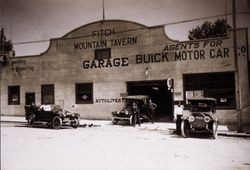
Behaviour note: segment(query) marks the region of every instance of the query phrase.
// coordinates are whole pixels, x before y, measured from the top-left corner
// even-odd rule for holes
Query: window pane
[[[110,48],[106,48],[104,49],[96,49],[95,52],[95,59],[97,60],[110,59],[111,57],[111,49]]]
[[[93,104],[93,84],[91,83],[78,83],[80,84],[76,84],[76,104]]]
[[[222,73],[209,73],[195,74],[191,74],[183,75],[184,80],[185,92],[186,98],[195,97],[212,97],[217,99],[217,108],[235,108],[236,106],[235,91],[235,83],[234,72],[224,72]]]
[[[54,85],[43,85],[41,86],[42,90],[41,88],[42,96],[42,104],[54,104]]]
[[[8,104],[11,105],[19,105],[20,103],[20,86],[9,86],[8,89]]]

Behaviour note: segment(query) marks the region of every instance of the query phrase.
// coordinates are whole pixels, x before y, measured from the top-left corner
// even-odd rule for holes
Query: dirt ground
[[[185,169],[202,170],[209,170],[213,169],[224,170],[250,170],[250,138],[219,136],[214,140],[206,136],[193,136],[189,138],[183,138],[176,135],[173,131],[175,127],[171,124],[170,126],[165,123],[145,123],[140,126],[133,127],[126,125],[111,125],[111,122],[100,123],[93,127],[80,127],[76,129],[69,127],[59,130],[55,130],[44,127],[29,128],[23,123],[1,123],[1,170],[98,170],[181,170]]]

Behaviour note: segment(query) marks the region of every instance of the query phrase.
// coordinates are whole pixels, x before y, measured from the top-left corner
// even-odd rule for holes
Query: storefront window
[[[42,95],[42,104],[54,104],[54,85],[42,85],[41,88],[41,93],[42,91],[41,97]]]
[[[185,98],[192,98],[211,97],[217,99],[217,108],[226,109],[235,109],[236,105],[235,90],[235,83],[234,72],[223,72],[221,73],[213,73],[191,74],[187,74],[183,75],[184,85]]]
[[[77,84],[76,85],[76,104],[93,104],[93,83],[79,83]]]
[[[8,89],[8,104],[11,105],[20,105],[20,86],[9,86]]]

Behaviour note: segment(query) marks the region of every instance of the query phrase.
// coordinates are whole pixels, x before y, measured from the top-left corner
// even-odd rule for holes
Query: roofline
[[[78,27],[74,29],[67,33],[63,36],[60,38],[65,38],[67,36],[71,33],[83,27],[84,27],[94,24],[98,23],[111,22],[125,22],[135,24],[141,26],[145,28],[153,28],[149,26],[147,26],[145,25],[137,22],[126,20],[114,19],[111,19],[107,20],[100,20],[88,23],[84,25]],[[152,26],[155,27],[164,27],[162,26]]]

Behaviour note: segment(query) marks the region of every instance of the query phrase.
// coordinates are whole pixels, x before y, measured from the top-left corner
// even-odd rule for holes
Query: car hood
[[[200,116],[204,117],[207,116],[211,118],[215,117],[213,116],[215,115],[211,112],[193,112],[189,114],[189,116],[200,117]]]

